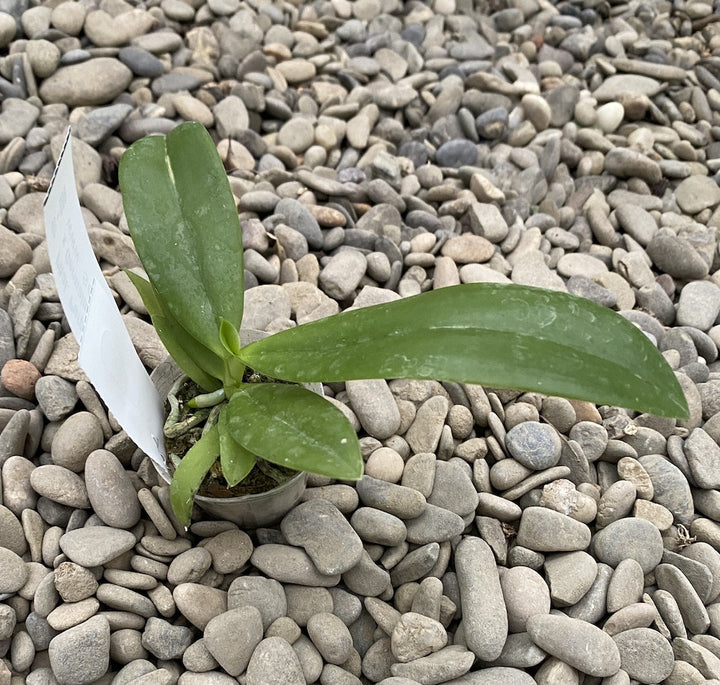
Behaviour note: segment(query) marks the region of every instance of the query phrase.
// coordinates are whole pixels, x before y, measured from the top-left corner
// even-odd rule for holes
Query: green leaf
[[[228,428],[234,439],[244,447],[265,460],[300,471],[306,471],[345,480],[359,479],[362,475],[363,463],[355,431],[341,411],[322,397],[296,385],[268,383],[242,385],[228,403]]]
[[[165,136],[149,136],[134,143],[121,158],[119,176],[126,218],[138,253],[152,285],[174,319],[197,340],[222,358],[227,354],[219,339],[219,320],[221,316],[238,328],[242,319],[244,279],[242,238],[236,207],[224,168],[211,138],[203,126],[195,122],[186,122]]]
[[[155,328],[161,340],[171,356],[182,370],[195,382],[207,391],[218,389],[221,385],[219,379],[222,375],[225,363],[213,352],[197,341],[175,321],[171,314],[162,308],[162,304],[151,284],[139,275],[132,272],[125,271],[138,291],[151,317]]]
[[[281,332],[242,348],[241,357],[248,366],[266,375],[295,382],[334,381],[377,378],[410,378],[443,380],[525,390],[635,409],[663,416],[688,417],[688,410],[682,389],[665,359],[640,330],[616,313],[589,300],[557,292],[516,285],[470,284],[450,287],[389,303],[347,312]]]
[[[220,455],[222,471],[224,477],[230,487],[234,486],[245,478],[253,468],[256,462],[256,456],[237,442],[229,432],[227,416],[227,405],[222,408],[218,420]]]
[[[225,360],[224,371],[222,378],[224,386],[229,397],[241,384],[245,370],[245,365],[239,357],[241,348],[240,337],[236,328],[229,322],[225,318],[220,318],[220,336],[221,342],[228,354]]]
[[[174,474],[170,487],[170,499],[173,510],[178,519],[187,527],[190,523],[193,504],[193,499],[207,473],[220,454],[219,432],[216,424],[199,440],[193,446],[182,459]]]
[[[241,348],[240,339],[237,328],[227,320],[221,317],[219,333],[221,342],[226,351],[233,356],[239,356]]]

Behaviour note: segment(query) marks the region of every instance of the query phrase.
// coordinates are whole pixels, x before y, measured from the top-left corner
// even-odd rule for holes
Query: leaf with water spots
[[[242,239],[237,210],[225,170],[210,136],[203,126],[195,122],[188,122],[177,127],[166,136],[149,136],[134,143],[120,159],[119,178],[128,226],[140,259],[163,306],[187,332],[220,357],[225,358],[229,355],[218,336],[221,316],[238,329],[242,320],[244,279]]]
[[[363,463],[356,434],[344,414],[323,397],[296,385],[273,383],[243,384],[230,400],[227,409],[227,428],[234,439],[246,449],[270,462],[300,471],[306,471],[343,480],[353,480],[362,477]]]
[[[482,283],[449,287],[393,302],[347,312],[286,330],[242,348],[241,357],[246,364],[269,376],[299,382],[328,382],[377,378],[412,378],[442,380],[511,388],[625,407],[665,416],[688,417],[685,396],[669,365],[651,341],[637,328],[615,312],[583,298],[531,287]]]

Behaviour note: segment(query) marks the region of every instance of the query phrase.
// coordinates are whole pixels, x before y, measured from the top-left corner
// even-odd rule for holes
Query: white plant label
[[[163,478],[170,480],[166,465],[163,440],[163,406],[158,394],[134,348],[119,311],[95,257],[84,222],[76,189],[73,167],[69,127],[44,204],[44,219],[50,260],[59,296],[71,329],[79,345],[78,362],[113,415],[131,438],[152,460]]]

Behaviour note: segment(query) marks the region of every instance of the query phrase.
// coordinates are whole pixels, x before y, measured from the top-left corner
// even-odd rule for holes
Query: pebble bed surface
[[[720,260],[717,247],[720,206],[720,29],[717,10],[705,0],[556,1],[242,0],[47,0],[0,0],[0,469],[0,685],[170,684],[383,685],[720,684]],[[690,419],[678,421],[528,393],[410,380],[362,381],[326,386],[326,395],[345,411],[359,431],[366,476],[355,485],[312,478],[303,500],[276,527],[246,532],[227,522],[198,518],[186,533],[169,511],[167,488],[106,410],[77,363],[77,346],[63,319],[44,241],[42,203],[67,124],[73,124],[77,183],[91,241],[143,363],[152,370],[166,355],[124,270],[141,268],[128,235],[117,185],[117,161],[128,144],[151,133],[166,133],[183,120],[198,120],[210,129],[229,171],[244,230],[248,327],[274,331],[338,312],[458,283],[515,282],[575,293],[617,310],[649,335],[675,370],[689,401]]]

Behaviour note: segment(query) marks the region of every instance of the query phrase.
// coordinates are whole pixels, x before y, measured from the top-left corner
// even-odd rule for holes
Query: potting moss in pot
[[[239,334],[243,312],[244,275],[242,234],[235,200],[213,140],[201,124],[183,123],[166,136],[151,136],[135,142],[122,157],[119,172],[126,219],[148,279],[129,272],[170,355],[187,378],[175,385],[165,437],[175,455],[170,501],[178,518],[189,525],[195,494],[234,495],[236,488],[261,474],[306,471],[341,480],[360,479],[364,468],[357,437],[345,415],[328,401],[300,384],[380,378],[432,379],[518,389],[620,406],[664,416],[688,417],[688,409],[681,387],[661,354],[644,334],[618,314],[583,298],[531,287],[483,283],[452,286],[389,303],[342,313],[246,343]],[[180,434],[181,448],[171,446]]]

